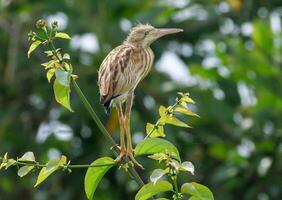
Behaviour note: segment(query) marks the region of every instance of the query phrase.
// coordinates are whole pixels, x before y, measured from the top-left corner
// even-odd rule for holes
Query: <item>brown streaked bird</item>
[[[107,113],[113,105],[117,110],[120,127],[120,154],[116,159],[116,161],[120,161],[124,156],[128,156],[133,162],[135,164],[142,167],[134,158],[133,150],[131,141],[130,122],[131,107],[133,103],[134,91],[140,81],[146,77],[150,71],[153,63],[154,57],[153,51],[151,50],[150,45],[157,39],[165,35],[176,33],[183,31],[182,29],[170,28],[162,29],[158,29],[148,24],[139,24],[132,29],[123,44],[117,47],[110,52],[103,61],[98,72],[98,80],[100,95],[100,101],[104,106]],[[125,101],[126,104],[124,112],[122,106]],[[127,140],[127,144],[125,147],[125,134]]]

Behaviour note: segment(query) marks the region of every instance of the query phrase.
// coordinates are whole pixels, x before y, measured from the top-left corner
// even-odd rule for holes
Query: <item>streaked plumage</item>
[[[101,65],[99,71],[99,77],[100,99],[101,103],[105,105],[107,112],[113,99],[120,96],[124,97],[120,99],[121,101],[125,98],[123,94],[135,89],[137,85],[149,72],[152,66],[154,55],[150,47],[149,46],[140,44],[137,39],[133,40],[129,36],[128,39],[121,45],[112,50],[104,60]],[[133,31],[137,29],[141,30],[148,29],[150,30],[154,28],[149,25],[140,25],[131,31]],[[144,29],[138,29],[142,27]]]
[[[98,81],[100,93],[100,100],[108,113],[109,110],[112,104],[117,108],[119,116],[121,131],[121,154],[118,158],[118,160],[122,158],[125,153],[124,136],[124,129],[127,137],[127,154],[135,164],[139,164],[135,160],[132,153],[131,138],[129,125],[130,115],[134,91],[140,81],[146,77],[150,71],[154,60],[154,55],[150,47],[151,43],[161,36],[182,31],[181,29],[157,29],[148,24],[144,25],[140,24],[132,29],[123,44],[117,47],[110,52],[101,64],[98,74]],[[125,100],[127,102],[125,111],[123,113],[122,104]]]

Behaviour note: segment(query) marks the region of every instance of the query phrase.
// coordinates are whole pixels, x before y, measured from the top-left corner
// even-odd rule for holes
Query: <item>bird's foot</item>
[[[118,163],[122,161],[123,157],[126,155],[126,151],[125,148],[120,148],[122,147],[116,146],[120,149],[120,153],[114,161]]]
[[[139,163],[138,162],[134,157],[132,149],[131,151],[129,150],[127,150],[126,154],[128,158],[132,161],[134,165],[142,169],[144,169],[144,167]]]
[[[116,144],[116,145],[110,147],[111,150],[115,150],[113,149],[117,148],[120,150],[121,150],[121,147]]]

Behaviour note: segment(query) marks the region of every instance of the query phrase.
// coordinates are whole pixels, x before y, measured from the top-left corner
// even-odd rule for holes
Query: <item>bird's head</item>
[[[151,45],[155,40],[165,35],[181,32],[183,31],[182,29],[174,28],[164,28],[158,29],[148,24],[140,24],[132,28],[125,42],[128,43],[139,46],[147,47]]]

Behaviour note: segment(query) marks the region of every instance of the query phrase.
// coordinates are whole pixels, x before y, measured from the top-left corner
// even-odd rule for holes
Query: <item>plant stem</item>
[[[108,141],[112,146],[113,153],[117,156],[119,153],[118,145],[117,145],[112,137],[106,129],[93,109],[78,85],[75,80],[72,80],[73,85],[83,104],[102,133]],[[143,180],[141,178],[133,167],[132,167],[128,169],[129,174],[133,177],[140,187],[142,187],[144,184]],[[126,157],[124,162],[128,162],[129,161]]]
[[[116,156],[117,156],[119,152],[119,148],[118,150],[117,145],[109,133],[104,126],[95,112],[86,98],[78,85],[75,80],[72,80],[74,87],[82,102],[85,107],[91,116],[92,118],[95,122],[102,133],[108,141],[114,148],[113,151]]]
[[[160,125],[159,122],[161,121],[158,120],[155,124],[153,128],[150,132],[150,134],[149,132],[145,138],[146,140],[149,136],[150,138],[150,136],[156,129],[156,127]],[[180,99],[177,99],[177,100],[174,105],[171,106],[171,109],[175,109],[173,108],[178,105],[180,101]]]
[[[101,164],[89,165],[85,164],[87,165],[66,165],[67,168],[82,168],[97,167],[110,166],[117,165],[115,164]]]
[[[176,175],[172,177],[173,182],[176,195],[177,200],[180,200],[179,195],[179,191],[177,181],[177,175]]]
[[[59,167],[63,168],[82,168],[97,167],[109,166],[116,165],[115,163],[113,164],[98,164],[86,165],[88,164],[82,165],[65,165]],[[47,167],[47,164],[34,163],[28,162],[24,162],[18,161],[13,165],[19,165],[32,166],[43,167]]]

